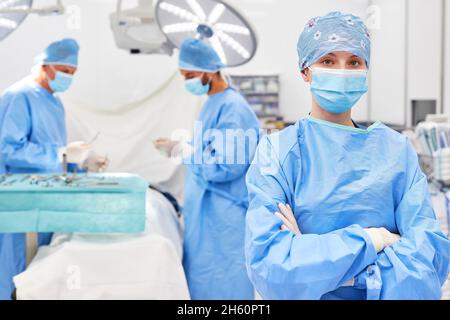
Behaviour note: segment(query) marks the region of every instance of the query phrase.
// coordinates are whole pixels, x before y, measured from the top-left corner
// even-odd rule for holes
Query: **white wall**
[[[412,0],[373,0],[370,4],[379,10],[379,16],[373,18],[378,19],[379,26],[371,30],[372,42],[372,63],[370,71],[370,89],[369,93],[370,101],[369,119],[374,121],[379,120],[386,123],[401,124],[405,123],[405,110],[406,106],[405,91],[406,85],[405,78],[406,62],[405,64],[406,48],[406,1]]]
[[[445,24],[446,22],[445,29],[445,47],[446,45],[445,54],[445,60],[444,58],[445,66],[444,90],[444,113],[450,113],[450,63],[449,59],[450,55],[450,3],[446,0],[445,9]]]
[[[437,112],[441,111],[442,101],[442,54],[442,0],[410,0],[408,3],[408,30],[409,34],[408,39],[408,68],[407,72],[408,78],[407,96],[408,102],[408,107],[406,111],[407,119],[407,124],[411,126],[411,100],[437,100]]]

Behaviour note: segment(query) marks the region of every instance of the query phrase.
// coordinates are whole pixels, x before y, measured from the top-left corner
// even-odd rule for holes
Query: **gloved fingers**
[[[301,235],[301,233],[297,225],[298,224],[293,224],[282,214],[278,212],[276,212],[275,215],[281,219],[283,223],[282,227],[281,225],[281,230],[287,230],[297,235]]]
[[[381,228],[366,228],[364,229],[367,234],[368,234],[371,241],[377,253],[381,252],[386,246],[385,240]]]
[[[292,209],[289,204],[286,204],[287,212],[289,216],[290,221],[296,225],[297,225],[297,221],[294,214]]]
[[[160,139],[154,140],[153,143],[156,149],[160,150],[167,149],[170,142],[168,139],[162,138]]]
[[[284,215],[279,212],[275,212],[275,215],[281,219],[283,223],[283,224],[287,226],[289,230],[293,230],[294,229],[291,223]]]
[[[278,205],[283,214],[289,222],[291,227],[295,229],[295,232],[293,233],[300,234],[301,234],[297,221],[289,204],[284,205],[284,204],[281,203]]]
[[[157,150],[162,151],[164,151],[166,149],[166,145],[160,143],[158,144],[154,144],[154,146]]]
[[[400,241],[401,237],[400,235],[393,233],[391,233],[390,238],[389,236],[387,243],[388,241],[387,246],[391,246],[395,244],[399,241]]]
[[[287,230],[295,234],[296,235],[301,235],[301,233],[299,229],[295,227],[290,227],[285,224],[284,223],[281,227],[281,230]]]
[[[109,161],[108,159],[103,157],[100,157],[96,159],[96,164],[100,167],[107,166],[109,165]]]
[[[98,166],[98,170],[99,172],[103,172],[106,171],[107,167],[108,169],[108,166],[105,162],[104,164],[102,164]]]
[[[92,146],[84,141],[75,141],[77,142],[73,142],[68,145],[67,148],[84,149],[90,149]]]
[[[167,138],[158,138],[152,141],[154,142],[152,143],[157,144],[163,144],[168,142],[170,140]]]
[[[387,241],[388,242],[393,241],[395,242],[399,240],[400,239],[400,235],[393,233],[386,229],[387,228],[381,227],[383,228],[379,228],[379,229],[383,236]]]
[[[291,224],[295,222],[296,223],[295,217],[294,216],[290,207],[281,203],[280,204],[279,202],[278,207],[283,215],[291,222]]]

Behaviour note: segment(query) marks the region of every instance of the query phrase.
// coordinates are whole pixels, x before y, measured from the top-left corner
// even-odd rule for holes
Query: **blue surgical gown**
[[[440,229],[430,202],[427,180],[419,166],[417,155],[405,137],[380,123],[376,123],[367,129],[351,128],[309,117],[280,132],[263,138],[247,175],[247,184],[249,192],[249,208],[246,219],[246,265],[252,282],[259,293],[266,299],[440,299],[441,287],[449,274],[450,242]],[[362,228],[383,227],[402,236],[399,242],[377,254],[369,237]],[[282,223],[275,215],[278,203],[288,203],[292,207],[302,235],[280,230]],[[352,279],[356,280],[352,286],[346,286]]]
[[[32,79],[28,77],[13,85],[4,92],[0,98],[0,174],[5,173],[58,173],[62,171],[61,165],[58,161],[58,148],[67,145],[65,115],[64,109],[59,99],[39,85]],[[11,278],[24,270],[26,261],[25,240],[25,234],[0,234],[0,299],[10,299],[14,286]],[[51,234],[39,234],[39,244],[48,244]]]
[[[227,89],[227,91],[210,96],[203,108],[195,128],[192,142],[194,151],[190,157],[185,158],[188,170],[185,191],[184,217],[185,221],[184,254],[183,262],[192,299],[253,299],[254,291],[246,272],[244,252],[245,217],[248,206],[248,195],[245,183],[245,176],[255,152],[259,135],[259,121],[243,97],[233,89]],[[228,138],[223,138],[228,134]]]

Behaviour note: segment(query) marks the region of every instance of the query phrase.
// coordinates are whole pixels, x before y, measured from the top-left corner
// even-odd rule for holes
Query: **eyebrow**
[[[330,53],[326,55],[322,58],[326,58],[328,56],[338,57],[333,53]],[[355,58],[362,59],[362,58],[356,55],[353,55],[349,58]]]

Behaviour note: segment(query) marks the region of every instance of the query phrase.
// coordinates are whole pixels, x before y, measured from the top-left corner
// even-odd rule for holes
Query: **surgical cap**
[[[188,38],[183,43],[180,49],[179,64],[179,68],[184,70],[193,71],[207,72],[214,73],[219,71],[225,67],[219,56],[213,48],[208,44],[198,39]]]
[[[300,36],[298,43],[299,64],[302,71],[316,62],[321,58],[330,53],[336,51],[343,51],[352,53],[365,60],[368,68],[370,64],[371,41],[369,32],[362,19],[356,16],[339,12],[332,12],[324,16],[311,19],[306,25],[304,30]]]
[[[79,46],[76,40],[68,38],[65,39],[51,43],[45,50],[45,51],[35,58],[35,63],[43,65],[65,65],[73,67],[78,67],[78,58]]]

